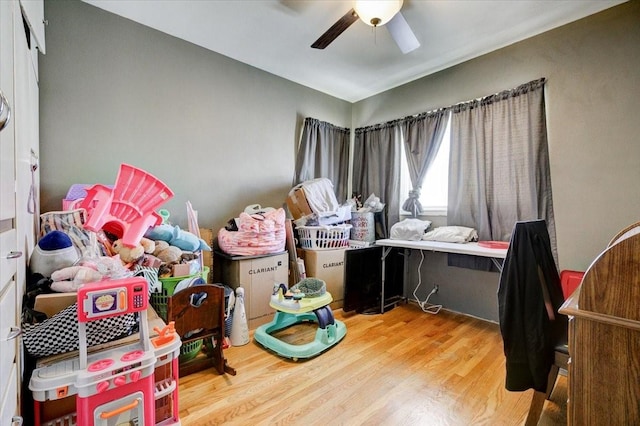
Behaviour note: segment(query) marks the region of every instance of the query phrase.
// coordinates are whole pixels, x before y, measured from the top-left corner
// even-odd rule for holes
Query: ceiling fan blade
[[[414,50],[420,46],[420,44],[410,27],[401,13],[399,11],[386,25],[392,37],[402,52],[404,54],[405,54]]]
[[[358,17],[354,9],[351,9],[335,23],[321,36],[311,45],[312,48],[323,49],[331,43],[343,32],[356,21]]]

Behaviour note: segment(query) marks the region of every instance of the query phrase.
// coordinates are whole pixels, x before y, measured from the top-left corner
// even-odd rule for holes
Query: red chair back
[[[560,275],[561,285],[563,293],[565,300],[570,296],[581,283],[583,277],[585,272],[569,270],[563,270]]]

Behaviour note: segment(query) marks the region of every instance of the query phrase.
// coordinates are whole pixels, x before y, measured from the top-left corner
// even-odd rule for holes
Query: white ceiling
[[[540,1],[516,0],[489,1],[479,0],[405,0],[401,12],[421,44],[420,48],[403,55],[384,26],[374,30],[359,20],[352,25],[324,50],[312,49],[310,45],[353,6],[353,1],[339,0],[83,0],[90,4],[292,81],[350,102],[355,102],[373,95],[619,4],[627,0],[544,0]]]

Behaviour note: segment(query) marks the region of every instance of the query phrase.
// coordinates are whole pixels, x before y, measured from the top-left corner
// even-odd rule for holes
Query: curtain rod
[[[546,83],[546,78],[543,77],[520,85],[512,89],[505,90],[486,96],[479,98],[458,103],[450,107],[456,113],[468,108],[473,108],[480,105],[488,105],[496,101],[507,99],[507,98],[521,95],[538,88],[542,86]]]
[[[345,132],[350,132],[351,129],[349,128],[338,126],[331,123],[330,122],[322,121],[318,119],[310,117],[306,117],[304,121],[306,122],[310,122],[318,125],[322,125],[329,126],[337,130]]]
[[[355,131],[360,133],[364,131],[376,128],[385,128],[406,120],[418,118],[444,112],[451,110],[458,112],[468,107],[472,107],[479,102],[482,105],[489,104],[496,100],[503,100],[510,96],[520,95],[544,85],[547,79],[543,77],[520,85],[512,89],[504,90],[490,95],[475,99],[457,103],[447,107],[442,107],[426,112],[419,113],[392,120],[382,123],[356,128]]]

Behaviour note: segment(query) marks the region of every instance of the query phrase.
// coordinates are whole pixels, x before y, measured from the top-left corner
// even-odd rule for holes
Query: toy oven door
[[[144,426],[144,393],[139,391],[106,403],[97,407],[94,411],[93,416],[95,426]]]

